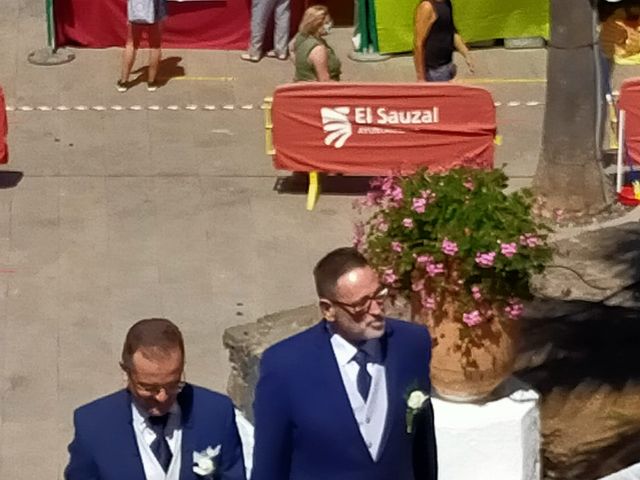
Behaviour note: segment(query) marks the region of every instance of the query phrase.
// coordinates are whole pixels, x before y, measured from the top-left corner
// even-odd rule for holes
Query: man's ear
[[[335,309],[333,305],[329,300],[321,298],[319,301],[319,306],[322,313],[324,319],[332,323],[335,319]]]
[[[119,362],[119,365],[121,369],[122,379],[125,385],[129,385],[129,371],[123,362]]]
[[[127,371],[122,363],[120,361],[119,366],[120,364],[122,379],[123,385],[128,386],[129,382],[129,377]]]

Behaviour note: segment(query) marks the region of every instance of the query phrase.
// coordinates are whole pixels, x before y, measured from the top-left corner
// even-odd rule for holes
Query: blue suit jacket
[[[65,480],[146,480],[132,424],[131,395],[127,390],[122,390],[78,408],[74,414],[75,435],[69,446],[70,459],[65,471]],[[221,451],[217,459],[215,480],[246,480],[241,444],[235,420],[233,404],[228,397],[203,388],[187,384],[178,397],[182,418],[182,459],[180,471],[180,480],[195,480],[199,478],[193,471],[193,452],[221,445]]]
[[[406,416],[407,410],[406,399],[411,390],[420,389],[429,392],[430,336],[424,327],[397,320],[387,319],[386,332],[382,339],[388,394],[388,412],[378,462],[373,461],[361,435],[350,404],[330,342],[330,335],[325,321],[268,349],[262,358],[254,405],[255,427],[255,444],[252,480],[436,480],[437,466],[432,410],[429,405],[413,434],[407,433]],[[416,432],[420,432],[421,438],[416,438]]]

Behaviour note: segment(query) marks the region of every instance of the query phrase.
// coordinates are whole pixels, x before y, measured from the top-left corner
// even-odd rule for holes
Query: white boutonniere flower
[[[212,476],[216,467],[214,459],[219,455],[221,447],[220,444],[214,448],[210,446],[201,452],[193,451],[193,470],[197,475],[205,477],[208,476]]]
[[[430,396],[424,392],[420,390],[413,390],[409,395],[407,399],[407,413],[406,417],[407,427],[407,433],[412,433],[413,423],[413,419],[416,413],[424,407],[425,403],[429,400]]]

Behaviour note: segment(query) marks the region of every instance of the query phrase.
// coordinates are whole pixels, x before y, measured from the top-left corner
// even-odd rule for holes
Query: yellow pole
[[[273,97],[265,97],[262,107],[264,111],[265,135],[265,151],[266,155],[275,155],[275,149],[273,143],[273,132],[272,113]]]
[[[307,197],[307,202],[306,209],[311,212],[315,207],[319,196],[319,189],[318,172],[313,171],[309,173],[309,181]]]

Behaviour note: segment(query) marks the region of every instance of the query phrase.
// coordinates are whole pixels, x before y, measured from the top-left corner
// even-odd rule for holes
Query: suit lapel
[[[182,424],[181,457],[180,475],[179,476],[180,480],[186,480],[196,478],[193,469],[193,453],[195,449],[195,436],[194,425],[192,417],[193,403],[193,388],[188,383],[178,397],[178,401],[181,411]]]
[[[126,472],[127,478],[143,480],[146,479],[141,457],[139,452],[132,420],[132,399],[130,393],[124,389],[118,399],[118,414],[120,417],[112,423],[113,427],[116,431],[112,435],[112,439],[119,439],[113,442],[112,446],[116,451],[113,457],[121,459],[122,463],[122,471]]]
[[[399,350],[395,344],[396,338],[393,334],[393,330],[392,326],[388,324],[387,329],[383,338],[383,354],[387,387],[387,394],[388,402],[386,419],[380,446],[378,458],[381,458],[393,427],[396,409],[399,408],[398,402],[400,401],[399,388],[399,380],[398,375],[400,371],[399,358]]]

